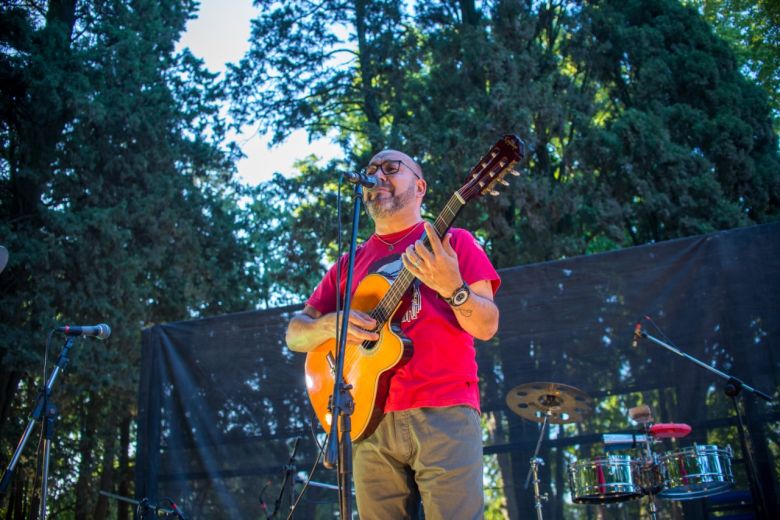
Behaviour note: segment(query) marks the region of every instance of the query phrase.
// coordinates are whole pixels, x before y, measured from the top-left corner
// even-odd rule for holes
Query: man
[[[482,518],[483,512],[481,427],[479,417],[479,391],[473,339],[489,340],[497,331],[499,312],[492,298],[501,281],[482,249],[468,231],[453,228],[441,241],[432,226],[421,218],[421,207],[427,185],[420,167],[410,156],[395,150],[384,150],[372,158],[366,172],[377,177],[379,185],[365,192],[364,201],[376,232],[357,249],[353,289],[366,274],[379,273],[393,280],[404,266],[418,279],[393,319],[400,321],[402,332],[411,339],[415,349],[411,359],[392,375],[383,419],[372,434],[354,444],[354,479],[360,520],[412,518],[421,497],[426,519],[459,519]],[[331,268],[301,311],[291,319],[287,333],[288,348],[304,353],[335,337],[337,325],[335,310],[337,269],[341,269],[340,295],[345,294],[347,255]],[[353,309],[348,318],[348,343],[353,344],[380,339],[374,328],[378,325],[367,313]],[[430,249],[421,242],[423,231],[429,236]]]

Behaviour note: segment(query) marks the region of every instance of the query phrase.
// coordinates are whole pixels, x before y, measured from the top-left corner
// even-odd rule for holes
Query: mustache
[[[392,188],[389,182],[379,182],[374,186],[365,190],[366,193],[370,193],[375,192],[381,189],[392,191]]]

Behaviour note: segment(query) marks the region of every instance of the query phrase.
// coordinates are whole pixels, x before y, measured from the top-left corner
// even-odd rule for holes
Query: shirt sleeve
[[[336,282],[338,265],[342,267],[342,275],[344,272],[344,257],[338,262],[333,264],[312,294],[305,303],[323,314],[336,311],[337,286]],[[342,284],[346,283],[342,276]]]
[[[458,256],[459,266],[463,280],[469,285],[484,280],[490,281],[494,296],[496,293],[501,283],[501,279],[486,254],[482,247],[471,233],[463,229],[457,228],[453,228],[449,231],[452,234],[451,243]]]

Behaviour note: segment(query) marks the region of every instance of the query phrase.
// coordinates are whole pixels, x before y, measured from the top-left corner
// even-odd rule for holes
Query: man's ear
[[[418,179],[417,182],[417,193],[422,196],[426,195],[427,189],[427,183],[426,181],[422,179]]]

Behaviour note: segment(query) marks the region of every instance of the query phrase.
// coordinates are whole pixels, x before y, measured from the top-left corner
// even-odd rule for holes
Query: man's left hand
[[[422,240],[418,240],[407,248],[401,257],[404,265],[414,276],[444,298],[450,297],[463,283],[459,268],[457,254],[450,243],[451,237],[450,232],[445,235],[444,240],[440,240],[437,233],[431,224],[427,220],[424,224],[426,233],[430,243],[430,250],[423,244]]]

